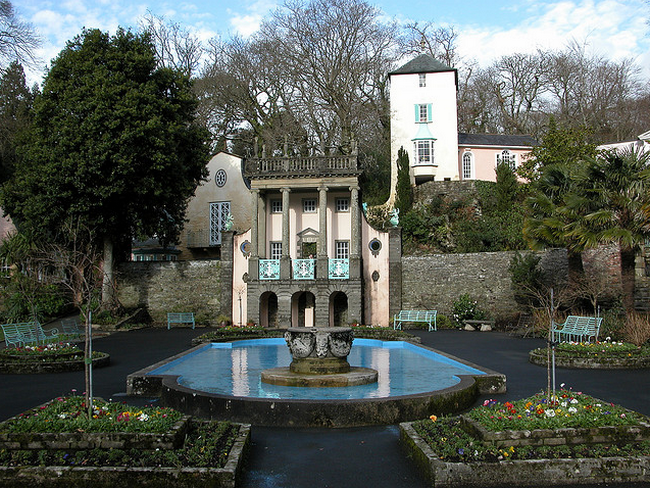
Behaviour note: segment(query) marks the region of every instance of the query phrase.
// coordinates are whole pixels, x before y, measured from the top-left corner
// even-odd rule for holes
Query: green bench
[[[592,339],[597,340],[601,323],[602,323],[602,318],[578,316],[568,316],[564,323],[559,324],[554,322],[551,331],[553,341],[558,342],[574,341],[579,342],[587,341],[588,342]]]
[[[428,331],[433,331],[437,330],[437,310],[400,310],[399,313],[395,314],[393,320],[393,324],[394,330],[402,330],[402,323],[426,323],[428,326]]]
[[[195,321],[193,313],[167,313],[168,326],[168,330],[170,329],[172,324],[192,324],[192,329],[196,328],[195,327]]]
[[[67,336],[75,337],[79,337],[85,334],[85,329],[78,323],[77,319],[71,318],[61,319],[61,326],[63,334]]]
[[[49,331],[44,331],[40,323],[36,322],[26,322],[22,323],[5,324],[1,325],[5,339],[6,347],[23,347],[27,345],[31,345],[43,342],[47,342],[58,339],[58,329],[54,328]]]

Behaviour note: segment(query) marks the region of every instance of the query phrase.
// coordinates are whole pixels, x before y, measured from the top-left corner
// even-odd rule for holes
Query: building
[[[265,326],[337,326],[355,323],[375,323],[388,324],[390,311],[389,297],[390,281],[389,263],[390,233],[375,230],[365,221],[359,200],[357,153],[353,150],[349,155],[315,155],[307,157],[293,157],[285,153],[282,157],[254,157],[246,160],[244,174],[250,179],[252,215],[250,231],[235,239],[233,288],[246,296],[246,320]]]
[[[389,73],[391,105],[391,159],[396,162],[399,149],[403,147],[409,154],[412,183],[416,185],[428,181],[447,181],[476,179],[496,182],[496,165],[502,161],[507,162],[514,168],[522,162],[536,143],[533,137],[485,134],[459,134],[457,130],[457,72],[426,54],[421,54],[398,69]],[[397,175],[393,175],[394,183]]]
[[[650,152],[650,130],[636,137],[637,139],[630,141],[619,142],[602,145],[597,147],[600,150],[631,150],[645,152]]]

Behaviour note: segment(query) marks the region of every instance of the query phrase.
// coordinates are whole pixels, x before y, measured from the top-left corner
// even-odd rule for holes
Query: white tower
[[[457,72],[426,54],[422,54],[389,74],[391,109],[391,161],[395,169],[398,151],[402,147],[408,152],[412,182],[416,184],[431,180],[459,180],[458,158],[457,103],[456,97],[457,83]],[[396,183],[396,171],[393,171],[392,178],[393,190]]]

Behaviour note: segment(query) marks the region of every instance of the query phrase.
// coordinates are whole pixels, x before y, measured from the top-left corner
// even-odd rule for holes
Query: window
[[[282,254],[282,242],[270,242],[270,259],[273,259],[278,260],[281,258]]]
[[[282,213],[282,200],[276,199],[275,200],[271,200],[271,213]]]
[[[335,244],[335,258],[338,259],[348,259],[349,257],[349,241],[336,241]]]
[[[303,213],[315,213],[316,211],[316,199],[314,198],[306,198],[308,199],[303,199]]]
[[[468,180],[474,178],[474,167],[473,160],[474,158],[471,152],[468,151],[463,154],[462,159],[462,176],[463,180]]]
[[[427,123],[432,121],[432,104],[415,104],[415,123]]]
[[[227,180],[227,174],[224,169],[219,169],[215,174],[215,183],[217,187],[222,187],[226,184]]]
[[[508,149],[504,149],[501,153],[497,153],[496,158],[496,164],[507,163],[513,171],[516,167],[516,154],[511,153]]]
[[[426,74],[424,73],[420,73],[419,76],[419,87],[426,87]]]
[[[230,211],[231,206],[230,202],[214,202],[210,204],[210,218],[209,241],[210,246],[221,245],[221,232],[226,230],[226,225],[231,222],[232,217]]]
[[[414,160],[414,165],[426,164],[434,164],[433,145],[433,140],[418,140],[414,142],[414,151],[415,155]]]
[[[337,198],[335,202],[336,213],[337,212],[348,212],[349,210],[349,198]]]

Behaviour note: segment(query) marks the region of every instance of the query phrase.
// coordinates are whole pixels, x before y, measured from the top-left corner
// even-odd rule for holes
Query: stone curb
[[[539,486],[542,482],[545,486],[558,485],[574,485],[624,482],[637,483],[650,482],[650,457],[625,457],[561,459],[519,460],[511,461],[464,463],[445,462],[440,459],[431,448],[417,433],[410,423],[400,423],[400,441],[409,453],[423,475],[432,487],[475,487],[498,486]]]
[[[57,373],[75,371],[79,371],[84,369],[84,358],[75,360],[51,362],[35,361],[0,361],[0,374],[42,374]],[[106,353],[99,353],[103,356],[92,359],[93,368],[104,367],[110,365],[110,355]]]
[[[614,358],[598,358],[600,359],[581,357],[575,357],[569,358],[556,355],[555,360],[556,367],[560,367],[578,369],[637,369],[650,368],[650,357],[642,356],[644,357]],[[529,353],[529,362],[539,366],[547,366],[547,358],[546,353],[539,353],[534,350]]]
[[[241,424],[238,437],[231,449],[224,467],[220,468],[135,467],[39,466],[18,466],[14,467],[0,466],[0,486],[25,486],[29,485],[48,486],[87,486],[111,488],[117,486],[164,486],[168,488],[191,488],[199,486],[234,488],[243,468],[243,462],[250,445],[250,424]]]

